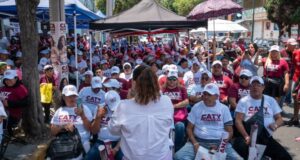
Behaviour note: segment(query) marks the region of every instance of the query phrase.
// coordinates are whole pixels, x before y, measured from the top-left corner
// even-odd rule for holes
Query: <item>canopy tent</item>
[[[74,11],[76,12],[76,16],[77,22],[78,23],[77,28],[86,28],[90,27],[88,25],[90,21],[98,20],[105,17],[101,17],[91,11],[80,2],[81,1],[75,0],[65,0],[65,4],[64,8],[65,8],[66,21],[70,29],[71,28],[73,27],[73,15]],[[40,2],[37,8],[37,16],[40,21],[48,21],[49,19],[49,0],[40,0]],[[17,15],[18,13],[17,12],[15,0],[7,0],[9,1],[0,2],[0,12],[13,15]]]
[[[226,20],[218,19],[214,20],[209,20],[208,23],[208,31],[211,32],[215,31],[216,32],[234,32],[232,33],[241,32],[247,32],[248,30],[244,27],[234,22]],[[206,32],[206,28],[201,27],[196,29],[191,30],[192,34],[194,32]],[[214,29],[213,25],[213,21],[215,21],[215,29]]]
[[[159,3],[154,0],[143,0],[137,4],[130,9],[123,12],[117,15],[110,17],[106,19],[90,23],[90,28],[95,30],[110,31],[119,30],[125,28],[137,29],[140,30],[149,31],[162,28],[169,29],[187,29],[207,26],[207,20],[200,21],[192,20],[187,20],[187,18],[176,14],[162,7]]]

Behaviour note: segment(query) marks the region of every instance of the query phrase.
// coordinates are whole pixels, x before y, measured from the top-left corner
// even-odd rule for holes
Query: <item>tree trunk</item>
[[[19,19],[21,33],[20,34],[23,56],[23,81],[29,92],[29,105],[27,109],[25,109],[23,116],[23,122],[22,126],[26,134],[29,138],[40,138],[43,134],[45,127],[44,121],[43,112],[40,101],[39,76],[37,67],[38,59],[38,34],[36,26],[36,9],[39,3],[39,0],[16,0],[16,2]]]

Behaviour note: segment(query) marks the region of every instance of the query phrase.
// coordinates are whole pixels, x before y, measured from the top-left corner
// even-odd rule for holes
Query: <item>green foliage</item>
[[[106,0],[95,0],[96,6],[96,8],[100,10],[102,13],[106,15]]]
[[[190,11],[197,5],[203,1],[204,0],[175,0],[173,4],[173,6],[177,14],[178,13],[179,15],[186,16],[187,16]]]
[[[198,4],[204,0],[157,0],[162,6],[180,15],[185,16]],[[140,2],[142,0],[116,0],[115,3],[114,15],[115,14],[117,14],[121,12],[131,8],[132,7],[136,4]],[[104,13],[106,13],[106,0],[96,0],[96,7]]]
[[[113,10],[114,14],[117,14],[129,9],[135,5],[136,4],[140,2],[142,0],[116,0],[115,5],[114,12]]]

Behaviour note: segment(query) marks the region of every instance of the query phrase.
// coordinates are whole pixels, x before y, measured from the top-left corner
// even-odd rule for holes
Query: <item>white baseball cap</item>
[[[39,64],[42,65],[46,65],[48,63],[48,59],[44,57],[42,59],[41,57]]]
[[[136,64],[139,65],[143,63],[143,60],[141,58],[137,58],[139,59],[136,59]]]
[[[162,70],[164,74],[166,72],[169,71],[169,66],[170,65],[166,64],[164,66],[163,64]]]
[[[178,70],[178,69],[177,65],[173,64],[170,64],[169,66],[169,70],[179,71]]]
[[[45,70],[49,69],[53,69],[53,66],[51,65],[45,65],[43,69]]]
[[[22,56],[22,52],[20,51],[19,50],[16,54],[17,59],[18,58],[21,58]]]
[[[82,56],[83,54],[83,52],[79,50],[78,50],[77,54],[78,56]]]
[[[294,38],[290,38],[289,40],[288,38],[287,44],[293,45],[297,45],[298,44],[296,40]]]
[[[131,64],[128,62],[127,62],[123,64],[123,68],[124,70],[125,66],[130,66],[130,68],[132,68]]]
[[[203,92],[207,92],[212,95],[220,95],[219,88],[216,84],[212,83],[208,83],[210,84],[205,85]]]
[[[115,110],[121,101],[120,95],[115,91],[113,90],[108,91],[105,95],[105,102],[110,110],[112,111],[116,111]]]
[[[119,74],[120,72],[120,71],[119,67],[115,66],[114,65],[111,69],[111,74],[115,73]]]
[[[102,82],[100,77],[96,76],[97,77],[93,77],[91,81],[91,87],[94,88],[102,88]]]
[[[100,64],[107,64],[108,63],[107,60],[104,59],[100,61]]]
[[[280,50],[279,46],[278,45],[274,45],[270,47],[269,52],[275,51],[279,52]]]
[[[46,55],[44,54],[49,54],[50,51],[47,49],[43,49],[45,50],[40,51],[40,53]]]
[[[240,76],[244,75],[248,77],[252,77],[253,76],[252,72],[247,69],[242,69],[240,72],[239,76]]]
[[[178,71],[174,70],[170,70],[167,76],[168,77],[174,77],[178,78]]]
[[[0,55],[1,54],[9,55],[10,53],[5,49],[1,49],[0,51]]]
[[[120,82],[115,79],[111,79],[107,82],[103,83],[104,86],[108,88],[114,87],[115,88],[120,88],[121,86]]]
[[[264,81],[261,77],[257,76],[253,76],[250,81],[250,85],[251,84],[255,81],[259,82],[259,83],[264,85]]]
[[[78,96],[77,88],[73,85],[67,85],[63,88],[62,93],[62,95],[66,96],[70,96],[74,95]]]
[[[218,60],[216,60],[212,63],[212,67],[213,66],[218,64],[222,66],[222,62]]]
[[[84,75],[84,76],[88,75],[93,76],[93,72],[89,70],[85,72]]]
[[[212,73],[210,71],[206,70],[202,71],[201,72],[201,76],[204,74],[208,74],[206,75],[210,78],[212,78]]]
[[[10,70],[6,70],[4,73],[4,75],[3,79],[15,79],[13,78],[17,77],[17,71],[15,70],[8,69]]]

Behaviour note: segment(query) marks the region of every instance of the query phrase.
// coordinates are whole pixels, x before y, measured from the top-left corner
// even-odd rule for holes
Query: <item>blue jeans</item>
[[[193,144],[191,142],[187,142],[179,151],[175,153],[174,160],[194,160],[195,158],[196,153],[195,153]],[[231,144],[229,143],[227,143],[225,150],[225,151],[227,154],[226,159],[229,160],[243,160],[243,158],[233,149]],[[218,144],[216,143],[203,142],[199,142],[200,145],[205,148],[210,148],[211,145],[217,145],[218,147]]]
[[[98,149],[99,145],[104,145],[104,142],[99,140],[98,139],[90,149],[86,155],[84,159],[87,160],[93,160],[95,159],[100,160],[100,153]],[[122,160],[123,156],[123,154],[121,150],[122,149],[120,149],[115,156],[115,160]],[[113,143],[112,141],[112,147],[115,147],[117,145],[118,141],[114,141]]]
[[[175,152],[179,150],[185,143],[185,124],[182,122],[177,122],[175,125]]]

